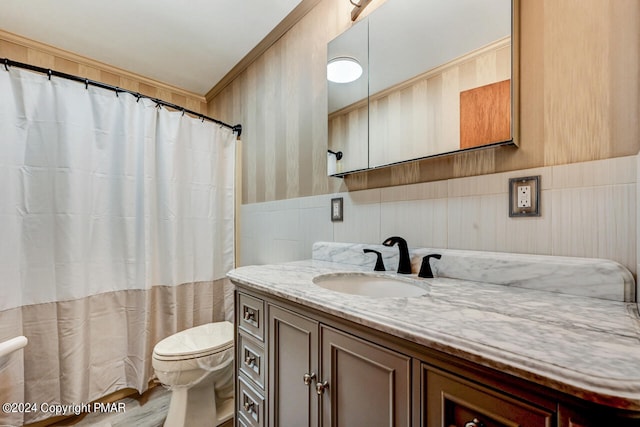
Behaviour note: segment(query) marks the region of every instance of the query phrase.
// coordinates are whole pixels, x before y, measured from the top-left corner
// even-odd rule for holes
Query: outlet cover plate
[[[530,177],[512,178],[509,181],[509,217],[540,216],[540,176],[528,176]],[[520,206],[525,199],[529,206]]]
[[[331,201],[331,221],[334,222],[338,222],[343,221],[343,198],[341,197],[339,198],[332,198]]]

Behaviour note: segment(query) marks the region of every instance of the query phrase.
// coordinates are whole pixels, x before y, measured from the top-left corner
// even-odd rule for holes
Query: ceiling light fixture
[[[327,79],[332,82],[339,83],[349,83],[358,79],[363,74],[363,69],[359,62],[355,58],[347,57],[338,57],[330,60],[327,65]]]

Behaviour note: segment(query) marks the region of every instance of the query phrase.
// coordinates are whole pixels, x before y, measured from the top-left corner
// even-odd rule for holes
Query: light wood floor
[[[137,398],[126,398],[119,401],[125,404],[126,411],[122,413],[91,413],[83,416],[70,418],[51,425],[49,427],[60,426],[80,426],[84,427],[88,426],[101,427],[162,427],[168,411],[171,393],[162,386],[157,386]],[[233,427],[233,420],[232,420],[219,427]]]

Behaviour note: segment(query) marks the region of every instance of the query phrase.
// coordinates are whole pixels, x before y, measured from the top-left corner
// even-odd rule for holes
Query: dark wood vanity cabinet
[[[375,426],[379,425],[410,426],[411,408],[411,358],[351,335],[270,303],[268,307],[269,362],[268,366],[269,378],[268,396],[269,404],[269,426]]]
[[[237,426],[354,427],[366,426],[474,427],[640,427],[640,413],[620,411],[598,405],[498,372],[308,308],[304,306],[249,290],[236,290],[237,342],[236,378]]]
[[[508,395],[491,390],[457,376],[436,369],[428,365],[422,364],[423,400],[425,420],[422,424],[432,427],[510,427],[514,426],[527,427],[549,427],[554,425],[554,411],[537,407],[527,402],[516,399]]]

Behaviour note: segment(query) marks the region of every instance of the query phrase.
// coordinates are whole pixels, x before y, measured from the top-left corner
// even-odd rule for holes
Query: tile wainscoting
[[[311,258],[312,244],[316,241],[379,243],[388,236],[400,235],[408,239],[410,247],[427,247],[613,259],[625,266],[635,275],[638,270],[637,248],[639,224],[637,204],[640,199],[638,185],[639,155],[617,158],[431,182],[242,205],[240,215],[240,265],[273,263]],[[508,213],[508,178],[541,175],[541,217],[509,218]],[[330,218],[330,199],[334,197],[344,197],[344,221],[331,223]]]

